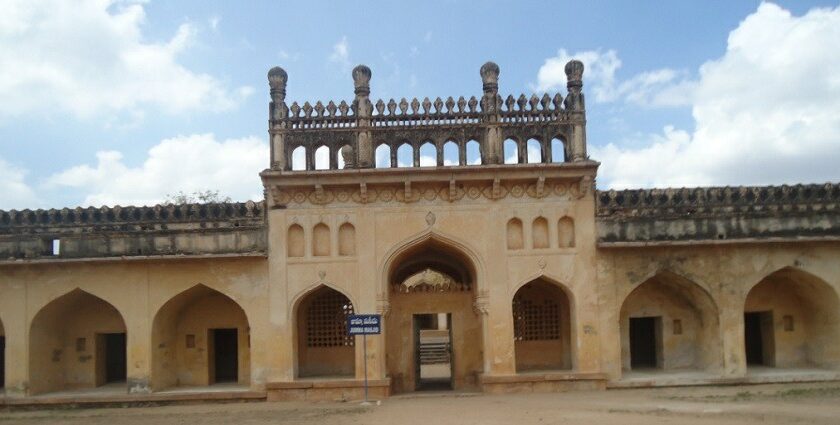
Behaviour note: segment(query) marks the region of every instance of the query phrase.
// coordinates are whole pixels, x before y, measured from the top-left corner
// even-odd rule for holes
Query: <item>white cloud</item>
[[[132,111],[145,106],[172,114],[195,109],[217,111],[233,108],[250,93],[243,88],[231,90],[214,77],[190,70],[178,63],[178,57],[192,46],[197,34],[196,26],[189,23],[182,24],[168,41],[149,42],[141,29],[145,20],[144,5],[136,3],[100,0],[63,1],[59,0],[13,0],[4,3],[0,17],[0,117],[11,117],[35,111],[42,112],[67,111],[79,117],[89,117],[102,112]]]
[[[685,75],[672,69],[665,68],[639,74],[625,81],[619,81],[616,74],[623,64],[614,50],[595,50],[583,51],[570,54],[564,49],[560,49],[555,57],[548,58],[538,71],[536,84],[531,87],[536,91],[565,91],[566,79],[565,66],[568,61],[575,59],[582,61],[585,67],[584,82],[587,92],[592,94],[594,100],[599,103],[623,101],[646,106],[675,106],[687,104],[692,85],[685,82]]]
[[[332,52],[328,58],[330,62],[338,64],[342,69],[349,69],[351,64],[349,58],[349,44],[346,36],[342,36],[342,38],[337,43],[333,45]]]
[[[701,65],[696,81],[686,82],[692,86],[690,98],[695,126],[693,132],[666,127],[662,134],[649,136],[641,148],[626,148],[615,144],[591,148],[591,156],[603,163],[600,174],[601,182],[612,187],[645,186],[679,186],[723,184],[769,184],[835,181],[840,180],[840,78],[840,8],[812,10],[800,18],[774,4],[764,3],[730,33],[725,55]]]
[[[165,139],[148,151],[148,156],[140,166],[130,167],[123,160],[123,154],[115,151],[98,151],[96,165],[79,165],[50,176],[44,185],[44,189],[73,188],[84,194],[83,206],[118,205],[150,205],[163,201],[167,194],[174,194],[180,191],[188,193],[198,190],[218,190],[221,195],[230,197],[234,200],[262,200],[262,188],[258,172],[267,165],[269,154],[268,144],[256,137],[219,141],[211,134],[201,134]]]
[[[21,209],[35,206],[41,203],[32,188],[25,182],[26,170],[13,165],[0,158],[0,192],[3,196],[0,196],[0,209],[10,209],[12,208]]]

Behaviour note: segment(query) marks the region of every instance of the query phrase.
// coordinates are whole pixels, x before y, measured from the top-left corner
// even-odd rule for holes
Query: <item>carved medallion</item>
[[[425,218],[427,224],[430,226],[434,225],[435,221],[436,221],[436,217],[434,213],[430,211],[431,212],[428,212]]]

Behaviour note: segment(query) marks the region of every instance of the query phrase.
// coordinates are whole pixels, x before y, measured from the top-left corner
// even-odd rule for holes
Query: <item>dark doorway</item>
[[[211,329],[212,354],[210,368],[212,373],[210,383],[233,382],[238,382],[238,331],[235,327],[231,329]]]
[[[104,334],[105,374],[105,383],[123,382],[126,381],[126,333],[110,333]]]
[[[417,390],[451,390],[453,386],[452,382],[453,372],[452,337],[451,314],[419,314],[414,316],[415,378],[415,386]]]
[[[658,335],[661,321],[661,317],[643,317],[639,318],[629,318],[631,369],[648,368],[656,368],[660,359],[658,347],[660,339]]]
[[[744,316],[745,344],[747,366],[773,366],[774,362],[774,354],[772,350],[773,344],[773,318],[772,311],[766,311],[762,312],[747,312]]]
[[[0,336],[0,388],[4,388],[5,378],[5,336]]]

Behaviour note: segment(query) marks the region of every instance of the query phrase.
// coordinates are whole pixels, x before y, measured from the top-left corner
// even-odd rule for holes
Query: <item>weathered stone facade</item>
[[[480,68],[484,94],[479,98],[370,100],[371,70],[361,65],[353,70],[354,101],[286,105],[287,73],[278,67],[269,72],[271,102],[269,111],[270,167],[261,173],[267,199],[259,202],[172,206],[0,211],[0,320],[5,349],[5,391],[10,399],[126,381],[119,392],[164,394],[172,387],[202,388],[225,380],[267,395],[268,400],[360,398],[365,360],[360,337],[346,336],[347,313],[382,313],[385,332],[367,339],[367,371],[375,397],[422,388],[421,335],[444,342],[448,364],[447,386],[457,390],[544,391],[615,386],[839,378],[840,356],[840,184],[797,186],[596,191],[597,163],[587,156],[581,62],[567,64],[568,93],[517,98],[498,95],[499,67],[489,62]],[[411,151],[411,164],[401,164],[400,149]],[[430,316],[439,328],[419,332]]]

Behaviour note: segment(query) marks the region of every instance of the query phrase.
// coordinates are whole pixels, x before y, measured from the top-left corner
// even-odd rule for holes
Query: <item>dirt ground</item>
[[[49,423],[98,425],[103,424],[175,424],[208,425],[225,424],[248,425],[277,424],[364,424],[368,425],[495,424],[610,424],[633,425],[678,424],[682,425],[705,424],[840,424],[840,383],[708,387],[620,390],[542,394],[497,395],[437,393],[394,397],[372,406],[361,406],[357,403],[264,403],[210,404],[125,408],[0,412],[0,424],[45,424]]]

